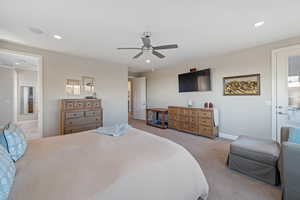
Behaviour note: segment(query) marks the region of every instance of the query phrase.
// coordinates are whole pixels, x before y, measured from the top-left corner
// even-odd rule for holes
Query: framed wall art
[[[224,96],[230,96],[249,95],[260,95],[260,74],[252,74],[250,75],[235,76],[229,77],[224,77],[223,80],[223,88]]]
[[[67,79],[66,82],[65,86],[66,92],[69,95],[80,95],[80,90],[81,86],[80,88],[81,84],[80,86],[80,80],[72,79]]]

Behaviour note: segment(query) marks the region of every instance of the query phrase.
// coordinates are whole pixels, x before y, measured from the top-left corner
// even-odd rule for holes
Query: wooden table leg
[[[162,112],[162,128],[165,128],[165,112]]]

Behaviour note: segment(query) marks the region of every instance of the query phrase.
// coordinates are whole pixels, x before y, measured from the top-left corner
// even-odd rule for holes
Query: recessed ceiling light
[[[61,40],[62,38],[62,36],[58,35],[54,35],[53,37],[58,40]]]
[[[257,28],[263,26],[265,22],[263,21],[261,21],[256,23],[253,25]]]
[[[151,61],[152,60],[148,59],[147,58],[146,63],[150,63]]]
[[[17,62],[14,64],[18,65],[21,63]]]

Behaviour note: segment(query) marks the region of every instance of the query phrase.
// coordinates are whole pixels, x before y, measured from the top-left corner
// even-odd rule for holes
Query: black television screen
[[[203,91],[210,91],[211,89],[210,69],[206,69],[204,70],[199,70],[201,71],[187,73],[181,74],[178,75],[179,85],[179,93],[184,92]]]

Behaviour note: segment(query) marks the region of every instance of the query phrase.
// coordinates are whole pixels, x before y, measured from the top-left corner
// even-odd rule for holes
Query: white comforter
[[[92,131],[69,135],[46,138],[30,141],[28,145],[28,149],[23,157],[16,163],[17,169],[17,173],[11,193],[10,200],[196,200],[200,197],[205,200],[208,194],[208,185],[205,177],[199,165],[191,155],[182,147],[166,139],[152,135],[137,129],[131,128],[123,136],[117,137],[113,137],[99,134]]]

